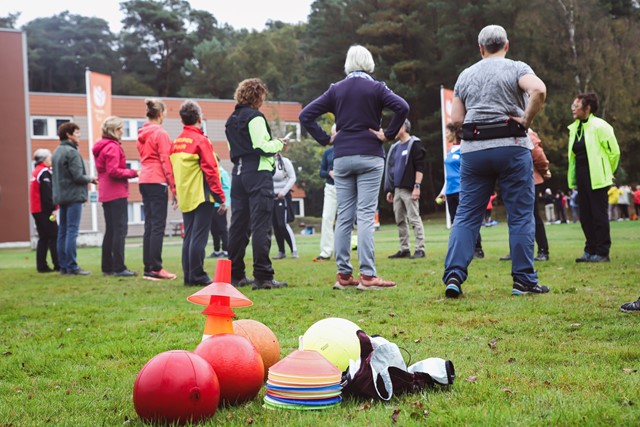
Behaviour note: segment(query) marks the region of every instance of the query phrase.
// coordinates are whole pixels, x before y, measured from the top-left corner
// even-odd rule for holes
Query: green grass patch
[[[263,409],[261,397],[241,406],[221,408],[206,425],[268,426],[391,425],[394,410],[399,410],[396,425],[637,425],[640,421],[640,315],[619,312],[619,305],[640,296],[640,222],[612,222],[612,263],[578,265],[573,260],[582,253],[583,237],[579,224],[547,226],[551,261],[536,263],[541,282],[551,288],[550,295],[511,297],[510,263],[497,260],[509,252],[506,224],[481,229],[486,258],[472,262],[461,300],[446,300],[441,279],[449,232],[439,217],[425,220],[426,259],[386,259],[398,249],[396,226],[386,224],[375,234],[378,274],[398,282],[398,288],[381,292],[332,291],[336,270],[334,261],[312,263],[319,250],[319,235],[297,237],[301,258],[273,261],[277,279],[290,282],[287,289],[257,292],[241,288],[255,305],[234,310],[239,318],[255,319],[269,326],[278,337],[283,357],[298,347],[298,336],[316,321],[328,317],[343,317],[356,323],[369,334],[379,334],[406,349],[413,362],[429,357],[450,358],[456,366],[457,380],[449,389],[406,395],[365,406],[364,402],[348,400],[334,410],[304,412]],[[36,273],[35,252],[22,249],[0,250],[0,426],[65,425],[143,425],[133,408],[132,391],[137,373],[148,360],[160,352],[175,349],[193,350],[200,340],[204,323],[202,308],[185,300],[198,289],[182,286],[180,262],[181,241],[175,237],[164,241],[165,268],[180,274],[173,282],[150,282],[141,278],[125,279],[100,276],[100,248],[80,248],[78,254],[79,264],[94,274],[85,278]],[[126,254],[128,267],[141,272],[142,250],[137,239],[129,239]],[[215,259],[206,259],[207,270],[213,276]],[[357,254],[352,259],[357,272]]]

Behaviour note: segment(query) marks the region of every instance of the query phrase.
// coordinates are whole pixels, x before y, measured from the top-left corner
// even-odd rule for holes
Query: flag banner
[[[101,127],[104,120],[111,115],[111,76],[89,71],[87,71],[86,77],[88,118],[89,130],[88,138],[90,147],[101,135]]]

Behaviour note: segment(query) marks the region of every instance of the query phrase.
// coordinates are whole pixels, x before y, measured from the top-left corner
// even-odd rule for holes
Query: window
[[[35,116],[31,118],[31,136],[35,139],[58,139],[57,132],[58,127],[62,124],[71,121],[71,117],[53,117]]]
[[[141,165],[139,160],[127,160],[126,162],[126,166],[127,168],[136,170],[140,171]],[[138,177],[134,178],[128,179],[130,180],[128,181],[133,183],[138,182]]]
[[[292,206],[294,213],[295,217],[300,217],[305,215],[304,208],[304,199],[298,198],[294,198],[296,199],[292,199]]]
[[[128,224],[140,224],[144,223],[145,218],[144,213],[143,203],[139,202],[129,202],[128,205]]]
[[[290,133],[291,133],[289,139],[293,141],[299,141],[300,139],[300,124],[295,122],[285,122],[285,127],[284,132],[285,130],[285,136]]]
[[[145,120],[139,119],[123,119],[124,123],[124,129],[123,133],[122,140],[125,141],[137,140],[138,134],[139,129],[141,129],[145,123]]]

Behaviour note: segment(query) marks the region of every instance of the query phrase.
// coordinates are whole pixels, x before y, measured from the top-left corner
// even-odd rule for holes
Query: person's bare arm
[[[542,108],[546,98],[546,87],[543,81],[534,74],[526,74],[518,80],[519,87],[529,95],[529,98],[527,106],[522,117],[510,117],[514,120],[522,125],[525,129],[529,128],[533,120],[533,119]]]

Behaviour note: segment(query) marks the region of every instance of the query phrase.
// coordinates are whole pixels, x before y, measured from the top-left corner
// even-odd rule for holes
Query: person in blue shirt
[[[446,127],[446,132],[445,139],[454,146],[448,152],[444,162],[445,170],[445,181],[439,195],[435,198],[438,204],[446,202],[448,213],[453,224],[459,203],[460,183],[460,146],[461,138],[458,138],[458,131],[454,125],[450,123]],[[479,232],[474,251],[474,258],[481,259],[485,257],[481,242],[481,236]]]
[[[220,204],[216,203],[214,205],[214,212],[212,216],[211,227],[211,233],[214,247],[214,251],[210,254],[209,258],[213,258],[228,257],[228,225],[227,212],[219,213],[217,210]],[[218,162],[221,182],[226,201],[230,201],[231,179],[227,171],[221,165],[219,157],[216,154],[216,158]]]

